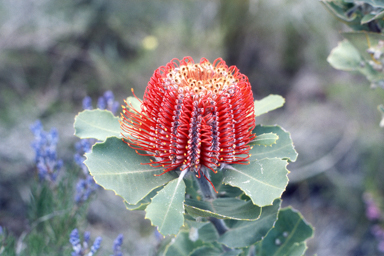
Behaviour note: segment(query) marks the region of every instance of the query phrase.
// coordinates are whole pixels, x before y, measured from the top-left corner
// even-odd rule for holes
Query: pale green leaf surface
[[[125,143],[120,139],[113,137],[108,139],[103,143],[98,143],[92,147],[92,153],[87,153],[85,163],[97,183],[106,189],[112,190],[130,204],[136,204],[154,189],[163,185],[177,177],[175,173],[169,172],[157,177],[153,174],[162,174],[162,169],[150,167],[149,165],[141,165],[141,163],[149,163],[149,157],[139,155]]]
[[[253,131],[257,136],[261,136],[263,134],[273,133],[277,135],[279,139],[271,146],[267,146],[255,145],[249,152],[251,155],[250,160],[259,160],[265,158],[277,158],[286,159],[292,162],[296,161],[298,154],[294,148],[290,133],[286,131],[282,128],[278,126],[267,126],[257,125]]]
[[[183,180],[179,178],[172,181],[167,184],[163,189],[159,191],[157,195],[152,198],[152,202],[147,206],[146,210],[146,214],[145,218],[150,219],[153,225],[157,226],[160,233],[164,235],[168,235],[177,234],[184,223],[184,210],[185,190],[186,186]]]
[[[75,135],[82,139],[88,138],[92,138],[103,141],[108,137],[116,137],[121,138],[121,130],[119,122],[119,118],[115,117],[110,111],[104,110],[97,109],[93,110],[86,110],[78,114],[75,118],[74,126],[75,130]]]
[[[268,232],[273,226],[277,218],[278,211],[280,208],[281,199],[276,199],[272,206],[267,206],[262,208],[262,213],[259,219],[254,221],[238,221],[234,220],[226,221],[229,228],[228,231],[221,236],[218,241],[222,243],[231,248],[247,247],[261,240]]]
[[[253,204],[257,205],[261,207],[271,205],[276,198],[280,198],[288,183],[288,179],[287,177],[288,171],[286,168],[288,161],[276,158],[268,158],[260,160],[253,160],[247,165],[234,165],[225,167],[223,183],[238,187],[252,200]]]
[[[260,100],[256,100],[254,103],[255,116],[259,116],[281,107],[284,105],[285,101],[285,99],[279,95],[270,95]]]
[[[208,217],[215,217],[221,219],[253,220],[259,218],[261,212],[261,208],[255,205],[253,205],[251,201],[244,201],[239,199],[233,198],[218,198],[211,201],[200,201],[192,199],[186,199],[185,206],[188,212],[195,216]]]
[[[253,141],[252,141],[247,145],[254,146],[252,145],[261,146],[271,146],[276,143],[276,142],[279,138],[277,134],[273,133],[266,133],[258,135]]]
[[[302,249],[307,247],[302,245],[308,238],[312,237],[313,233],[313,228],[308,224],[306,222],[300,213],[290,208],[285,208],[280,211],[275,226],[267,235],[261,242],[260,240],[258,247],[260,251],[258,255],[267,256],[299,256],[303,255]]]
[[[141,112],[141,104],[139,100],[134,97],[130,96],[129,96],[126,101],[127,103],[132,105],[133,108],[137,111]]]
[[[363,61],[360,54],[354,46],[347,40],[342,40],[344,41],[339,42],[338,46],[332,50],[330,54],[327,59],[328,62],[335,68],[340,70],[349,71],[357,71],[360,67],[361,62]]]
[[[164,250],[160,253],[157,255],[166,256],[189,256],[191,252],[195,250],[197,248],[204,246],[204,244],[201,240],[197,240],[196,242],[191,241],[189,238],[189,232],[183,231],[182,231],[175,237],[177,238],[172,239],[170,243],[166,246]]]
[[[384,16],[384,11],[381,11],[380,13],[373,15],[374,14],[369,14],[365,15],[361,21],[361,24],[365,24],[370,22],[374,20],[378,20],[383,18]]]
[[[375,19],[376,15],[370,14],[366,14],[366,16],[365,14],[361,20],[361,24],[365,24]]]

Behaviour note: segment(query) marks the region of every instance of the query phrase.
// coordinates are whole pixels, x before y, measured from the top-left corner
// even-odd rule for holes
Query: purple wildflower
[[[31,145],[35,152],[35,162],[40,180],[48,180],[52,182],[56,180],[58,173],[63,166],[63,162],[61,159],[57,159],[57,154],[56,149],[59,139],[57,130],[54,128],[49,132],[44,131],[41,123],[38,119],[30,128],[35,138]]]
[[[71,232],[69,241],[71,244],[73,249],[72,256],[92,256],[97,252],[100,247],[100,246],[102,239],[101,237],[97,237],[94,242],[94,243],[89,251],[89,245],[88,245],[90,238],[90,233],[86,231],[84,234],[84,240],[82,244],[81,243],[78,231],[79,230],[75,229]]]
[[[121,256],[123,255],[121,249],[121,248],[123,241],[123,234],[119,234],[115,240],[114,239],[113,251],[113,255],[110,256]]]
[[[91,110],[92,108],[92,101],[91,97],[87,96],[85,97],[84,98],[82,102],[83,108],[85,110]]]

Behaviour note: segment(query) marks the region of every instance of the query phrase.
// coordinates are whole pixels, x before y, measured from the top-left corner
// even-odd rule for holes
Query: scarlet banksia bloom
[[[247,77],[241,73],[237,67],[233,66],[228,67],[220,57],[211,64],[207,59],[203,58],[196,65],[191,57],[186,57],[181,60],[174,59],[165,66],[159,67],[152,76],[145,91],[140,110],[136,109],[128,102],[121,115],[121,127],[125,141],[131,148],[145,152],[137,152],[142,155],[155,157],[149,164],[154,167],[164,167],[162,174],[174,170],[187,170],[196,172],[196,176],[200,178],[202,173],[205,178],[204,170],[210,169],[215,173],[217,167],[224,164],[248,164],[250,146],[246,145],[256,137],[252,132],[255,125],[254,104],[252,89]]]

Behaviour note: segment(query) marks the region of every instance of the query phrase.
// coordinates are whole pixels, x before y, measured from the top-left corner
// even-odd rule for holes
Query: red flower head
[[[129,135],[123,134],[127,143],[131,148],[148,152],[138,154],[155,157],[156,161],[151,160],[150,166],[165,168],[162,174],[177,169],[195,171],[198,178],[200,178],[200,172],[206,178],[202,168],[207,168],[215,172],[217,167],[223,164],[248,164],[250,146],[246,145],[256,137],[252,132],[255,125],[254,104],[252,89],[247,77],[239,72],[235,66],[228,67],[221,58],[215,60],[212,65],[207,59],[203,58],[196,65],[191,57],[186,57],[181,60],[174,59],[165,66],[159,67],[154,73],[147,86],[141,106],[141,111],[135,109],[131,104],[127,104],[128,109],[123,106],[123,112],[121,116],[121,129]]]

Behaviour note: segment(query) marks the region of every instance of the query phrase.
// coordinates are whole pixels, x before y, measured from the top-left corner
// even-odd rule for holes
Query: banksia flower
[[[252,132],[255,125],[254,104],[252,89],[247,77],[239,72],[238,68],[234,66],[228,67],[220,57],[211,64],[207,59],[203,58],[196,65],[191,57],[186,57],[181,60],[174,59],[165,66],[159,67],[154,73],[148,84],[142,101],[140,110],[134,108],[131,104],[126,102],[121,118],[121,126],[126,143],[140,155],[151,156],[155,158],[149,164],[154,167],[164,167],[162,174],[174,170],[185,170],[194,171],[197,177],[201,178],[201,172],[206,179],[204,171],[209,169],[216,173],[217,167],[227,164],[248,164],[250,146],[246,145],[256,137]]]

